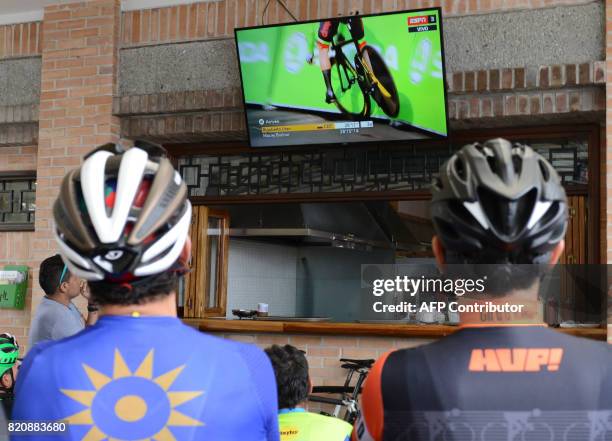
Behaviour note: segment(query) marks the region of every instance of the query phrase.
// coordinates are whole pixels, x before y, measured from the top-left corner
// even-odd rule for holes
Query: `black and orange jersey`
[[[483,328],[467,327],[450,336],[432,344],[387,353],[376,362],[367,379],[361,400],[362,410],[352,435],[354,441],[484,440],[488,441],[531,440],[538,441],[611,439],[612,435],[612,350],[607,344],[569,336],[542,326],[495,326]]]

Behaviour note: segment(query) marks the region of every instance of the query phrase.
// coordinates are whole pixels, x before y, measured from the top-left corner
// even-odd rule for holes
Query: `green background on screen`
[[[442,66],[440,28],[438,10],[434,9],[368,17],[364,17],[365,41],[381,55],[392,75],[400,98],[400,113],[393,119],[442,135],[447,135],[444,94],[444,82]],[[237,35],[244,94],[246,103],[337,113],[336,105],[324,103],[325,87],[317,57],[312,65],[307,62],[308,56],[316,52],[316,41],[319,23],[310,23],[241,30],[237,31]],[[437,30],[420,32],[408,32],[408,17],[435,15]],[[375,117],[388,118],[375,102],[371,99],[372,107],[371,115]],[[354,44],[343,46],[343,51],[351,63],[356,51]],[[346,35],[346,40],[351,38],[346,26],[340,25],[338,32]]]

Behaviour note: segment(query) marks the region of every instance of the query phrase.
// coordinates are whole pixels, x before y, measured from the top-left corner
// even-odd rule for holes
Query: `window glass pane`
[[[217,306],[217,273],[218,269],[219,247],[221,220],[215,217],[209,216],[208,221],[208,243],[209,249],[208,253],[209,271],[209,284],[208,288],[209,294],[207,308],[213,308]]]

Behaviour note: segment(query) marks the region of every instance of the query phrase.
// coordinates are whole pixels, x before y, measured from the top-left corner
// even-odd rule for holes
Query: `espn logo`
[[[494,349],[473,349],[471,355],[468,371],[475,372],[539,372],[544,369],[550,371],[558,371],[563,357],[563,348],[496,348]]]
[[[417,16],[413,17],[408,17],[408,26],[427,25],[429,20],[427,16]]]

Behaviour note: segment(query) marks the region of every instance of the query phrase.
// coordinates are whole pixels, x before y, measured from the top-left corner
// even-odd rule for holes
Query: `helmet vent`
[[[552,220],[558,216],[561,208],[561,203],[560,205],[559,201],[554,201],[550,206],[543,216],[541,218],[539,222],[541,225],[545,225]]]
[[[537,196],[537,190],[533,189],[519,198],[512,200],[502,198],[500,195],[484,187],[479,187],[478,194],[481,206],[493,228],[501,234],[511,237],[519,235],[522,232],[530,218],[534,208]]]
[[[495,157],[491,155],[487,155],[486,160],[487,158],[487,162],[493,174],[497,175],[499,174],[498,165]]]
[[[542,176],[545,181],[549,181],[550,177],[550,173],[548,168],[546,164],[541,160],[539,160],[538,163],[539,166],[542,174]]]
[[[514,169],[516,175],[520,175],[522,171],[522,163],[523,163],[520,156],[516,155],[513,155],[512,157],[512,161]]]
[[[458,157],[457,157],[455,161],[453,163],[454,170],[458,178],[464,181],[466,180],[467,176],[465,164],[462,158]]]

